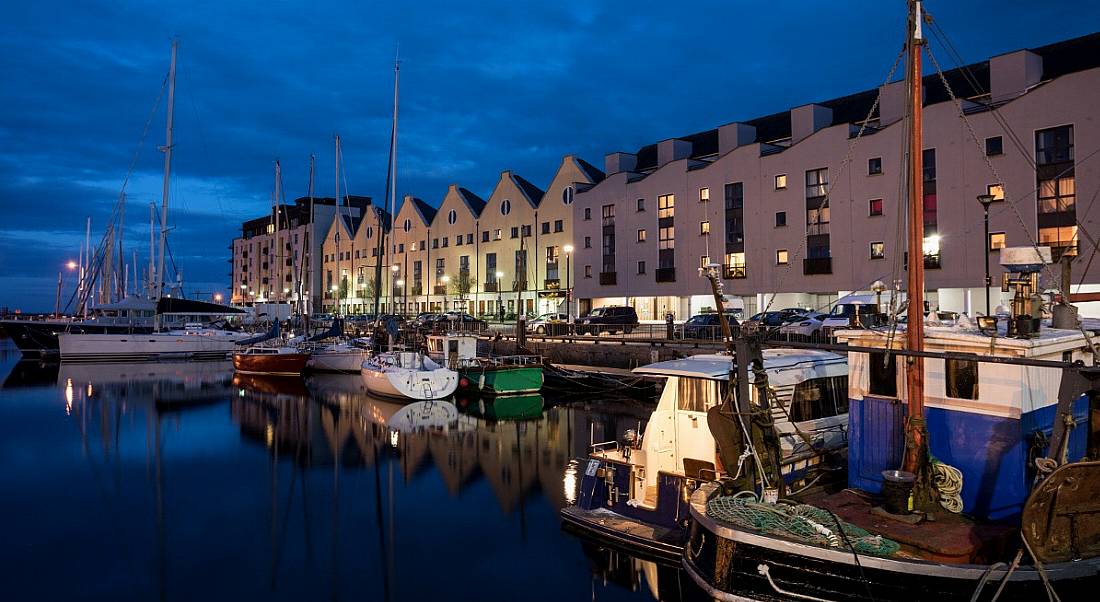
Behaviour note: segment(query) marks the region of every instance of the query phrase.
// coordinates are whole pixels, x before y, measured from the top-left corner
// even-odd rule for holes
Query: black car
[[[576,320],[576,333],[581,334],[591,334],[598,335],[602,330],[614,334],[620,331],[628,334],[640,324],[635,308],[627,306],[606,306],[592,310],[588,315]]]
[[[713,340],[722,339],[721,327],[718,313],[707,313],[697,315],[692,317],[685,322],[682,332],[684,338],[708,339]],[[739,325],[738,321],[732,312],[727,312],[725,315],[728,323],[731,328],[735,328]]]

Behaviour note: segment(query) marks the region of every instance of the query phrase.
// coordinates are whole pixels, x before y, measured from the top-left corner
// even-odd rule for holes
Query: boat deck
[[[872,512],[877,501],[867,494],[847,489],[831,494],[818,494],[799,501],[829,510],[845,521],[898,542],[902,546],[897,555],[944,563],[984,564],[1003,560],[1014,552],[1018,530],[1010,526],[978,523],[966,517],[943,510],[934,514],[934,519],[913,524]]]

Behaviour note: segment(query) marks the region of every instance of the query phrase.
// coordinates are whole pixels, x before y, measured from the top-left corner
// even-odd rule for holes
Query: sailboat
[[[1048,328],[1035,315],[1039,273],[1051,258],[1049,247],[1005,248],[1000,260],[1009,273],[1003,284],[1015,287],[1012,318],[980,317],[977,329],[967,324],[925,326],[923,295],[922,56],[924,49],[922,2],[910,0],[907,32],[908,156],[908,313],[903,342],[888,329],[848,330],[837,332],[849,355],[849,447],[848,488],[836,493],[785,494],[774,479],[760,407],[739,393],[736,408],[717,408],[713,422],[735,425],[752,444],[742,445],[712,427],[723,463],[736,462],[739,453],[749,454],[748,475],[735,484],[705,483],[689,497],[691,525],[681,561],[690,578],[714,599],[885,600],[1076,600],[1093,598],[1100,581],[1100,522],[1096,518],[1100,481],[1100,462],[1086,451],[1086,438],[1098,428],[1096,394],[1100,368],[1083,365],[1094,353],[1083,331]],[[743,338],[738,364],[760,357],[759,342]]]
[[[188,323],[183,329],[162,331],[164,316],[170,306],[179,304],[198,305],[197,313],[220,308],[232,314],[235,310],[207,303],[176,299],[163,295],[170,176],[173,145],[172,140],[176,61],[178,40],[172,41],[166,122],[166,140],[163,149],[165,156],[160,223],[160,234],[157,260],[158,266],[153,276],[157,310],[153,316],[154,328],[152,332],[132,331],[121,333],[108,331],[91,333],[63,332],[57,335],[58,347],[62,361],[125,361],[159,359],[164,357],[222,359],[232,352],[237,341],[250,335],[246,333],[210,328],[198,322]]]

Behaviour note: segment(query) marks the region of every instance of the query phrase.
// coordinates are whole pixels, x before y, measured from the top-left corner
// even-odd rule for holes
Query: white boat
[[[335,342],[309,347],[310,359],[306,366],[308,370],[322,372],[334,372],[353,373],[361,371],[363,364],[370,356],[370,351],[349,342]]]
[[[363,362],[361,369],[362,379],[370,392],[384,396],[421,400],[441,399],[453,394],[458,385],[458,373],[440,365],[421,353],[405,351],[396,351],[379,354]]]
[[[178,358],[183,359],[226,359],[234,350],[238,342],[253,335],[247,333],[190,326],[182,330],[145,334],[58,334],[61,362],[98,361],[102,362],[143,361]]]

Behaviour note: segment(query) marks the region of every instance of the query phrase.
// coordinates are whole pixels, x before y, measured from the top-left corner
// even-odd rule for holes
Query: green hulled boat
[[[510,395],[539,392],[543,384],[543,375],[541,357],[532,355],[464,359],[459,362],[459,389],[467,391],[495,395]]]

